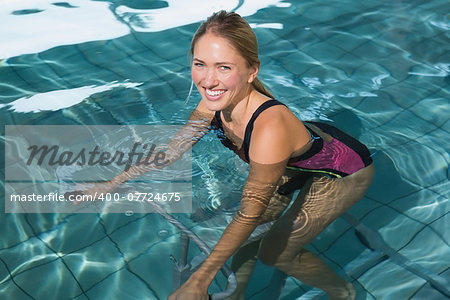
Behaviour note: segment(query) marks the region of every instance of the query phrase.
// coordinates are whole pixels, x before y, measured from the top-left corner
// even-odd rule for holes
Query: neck
[[[243,119],[250,104],[250,101],[252,97],[252,94],[256,91],[251,87],[250,86],[248,94],[242,99],[233,103],[229,106],[226,108],[222,110],[223,115],[226,122],[240,123],[243,122]]]

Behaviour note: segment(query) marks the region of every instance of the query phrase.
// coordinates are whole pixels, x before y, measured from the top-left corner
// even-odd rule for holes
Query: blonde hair
[[[227,12],[223,10],[213,14],[204,22],[200,26],[194,35],[191,44],[190,53],[193,58],[195,45],[199,38],[208,32],[211,32],[216,35],[226,39],[231,43],[247,62],[248,66],[259,66],[260,62],[258,55],[258,45],[256,36],[247,22],[238,14],[234,12]],[[274,98],[258,78],[255,78],[252,84],[253,88],[259,92],[271,98]]]

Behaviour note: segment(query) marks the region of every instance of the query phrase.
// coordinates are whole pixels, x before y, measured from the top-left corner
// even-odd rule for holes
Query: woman
[[[238,289],[233,298],[242,298],[255,261],[254,252],[263,263],[277,268],[305,283],[323,290],[329,295],[329,299],[354,299],[355,293],[353,286],[338,276],[319,258],[303,248],[341,214],[362,198],[372,180],[374,171],[370,154],[365,146],[332,126],[310,122],[303,123],[285,106],[274,99],[257,78],[259,66],[256,37],[247,22],[235,13],[222,11],[214,14],[200,26],[193,38],[191,46],[192,64],[192,78],[202,97],[187,123],[167,147],[166,158],[173,162],[212,128],[216,129],[224,145],[231,149],[250,165],[250,170],[242,195],[240,208],[209,256],[198,269],[179,289],[169,296],[169,300],[191,299],[195,300],[208,299],[208,287],[225,262],[234,254],[232,266],[238,280]],[[91,194],[111,191],[121,183],[151,170],[158,166],[135,165],[106,184],[97,184],[84,194]],[[258,224],[276,220],[261,241],[241,247]],[[285,211],[293,191],[301,187],[301,191],[290,207]]]
[[[274,99],[257,78],[259,67],[256,37],[247,23],[236,13],[222,11],[212,15],[197,31],[191,43],[192,67],[192,78],[202,97],[186,128],[195,136],[189,147],[211,127],[217,129],[224,145],[236,152],[242,159],[250,164],[249,176],[243,191],[240,208],[230,224],[226,228],[212,252],[199,268],[169,299],[208,299],[207,289],[222,265],[237,251],[233,263],[239,282],[238,293],[242,296],[253,262],[246,260],[248,248],[259,246],[258,257],[263,263],[277,268],[305,283],[325,291],[331,299],[355,299],[355,291],[352,285],[338,276],[319,258],[303,248],[341,214],[362,198],[373,178],[374,170],[369,152],[365,146],[331,126],[318,123],[303,123],[285,106]],[[239,249],[258,224],[277,219],[260,243]],[[283,213],[289,202],[289,194],[298,187],[302,189],[291,206]]]

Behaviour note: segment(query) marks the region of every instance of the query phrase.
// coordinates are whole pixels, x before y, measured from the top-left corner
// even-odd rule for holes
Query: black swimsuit
[[[287,166],[287,168],[305,172],[325,174],[329,176],[338,178],[346,176],[355,172],[371,164],[372,160],[370,153],[366,146],[347,134],[332,126],[327,124],[316,122],[304,122],[311,136],[312,147],[303,154],[290,160]],[[254,124],[255,120],[264,110],[275,105],[285,105],[274,99],[262,103],[253,114],[246,127],[243,144],[239,149],[231,140],[227,138],[224,132],[220,115],[220,111],[216,111],[215,115],[211,123],[212,127],[217,130],[217,134],[224,146],[232,150],[241,158],[248,163],[249,161],[249,147]],[[308,124],[314,125],[332,137],[330,141],[324,140],[312,130],[308,128]]]

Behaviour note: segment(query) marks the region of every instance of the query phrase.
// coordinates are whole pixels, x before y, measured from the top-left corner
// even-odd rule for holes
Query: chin
[[[206,106],[208,110],[213,111],[220,111],[224,108],[220,105],[215,104],[217,103],[207,103]],[[208,101],[207,99],[206,101]]]
[[[215,101],[206,99],[208,98],[203,98],[205,99],[205,103],[207,108],[212,111],[220,111],[222,110],[227,106],[223,104],[225,103],[221,98],[221,100],[217,100]]]

